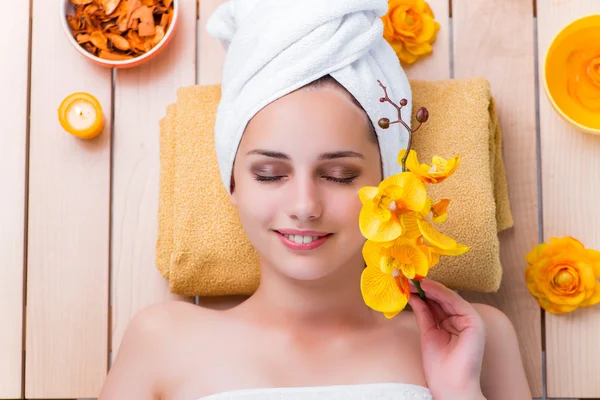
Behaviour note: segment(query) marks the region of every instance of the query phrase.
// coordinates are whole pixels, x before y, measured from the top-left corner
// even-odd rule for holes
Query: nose
[[[304,177],[297,177],[292,184],[293,190],[290,191],[289,206],[289,215],[290,217],[299,221],[308,221],[317,219],[321,216],[323,208],[320,191],[317,183],[311,177],[308,176]]]

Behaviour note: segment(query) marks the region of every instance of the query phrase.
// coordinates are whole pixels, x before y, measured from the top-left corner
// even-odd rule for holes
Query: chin
[[[315,260],[310,260],[306,259],[304,260],[290,260],[283,265],[276,265],[274,266],[279,273],[291,279],[302,281],[316,281],[327,277],[335,273],[339,268],[332,268],[333,264],[324,262],[315,262]]]

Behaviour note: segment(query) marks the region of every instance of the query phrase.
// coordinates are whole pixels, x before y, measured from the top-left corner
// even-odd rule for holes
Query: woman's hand
[[[456,293],[443,285],[428,279],[424,279],[420,282],[426,298],[425,302],[420,298],[415,287],[411,284],[411,294],[409,303],[415,313],[419,329],[423,358],[423,365],[427,383],[436,400],[459,400],[484,399],[480,384],[480,378],[485,340],[485,331],[483,321],[472,305],[463,299]]]

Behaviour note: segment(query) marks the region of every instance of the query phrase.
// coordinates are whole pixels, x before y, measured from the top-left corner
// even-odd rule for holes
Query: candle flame
[[[81,108],[77,106],[76,105],[75,110],[76,114],[80,116],[84,115],[83,114],[83,112]]]

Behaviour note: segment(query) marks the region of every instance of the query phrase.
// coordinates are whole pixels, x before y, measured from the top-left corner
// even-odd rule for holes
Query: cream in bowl
[[[600,15],[590,15],[574,21],[560,31],[552,41],[547,52],[543,68],[543,81],[546,93],[554,109],[568,122],[577,129],[587,133],[600,134]]]

